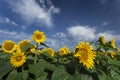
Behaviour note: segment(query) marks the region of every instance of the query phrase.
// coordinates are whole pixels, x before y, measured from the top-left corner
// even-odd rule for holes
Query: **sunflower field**
[[[48,46],[43,42],[46,40],[46,36],[45,33],[38,30],[35,30],[32,35],[32,39],[30,40],[22,40],[17,43],[11,40],[4,40],[2,44],[0,46],[0,80],[120,80],[120,48],[117,48],[115,44],[114,39],[112,39],[109,41],[105,41],[104,36],[102,36],[95,42],[89,42],[81,41],[77,43],[73,50],[68,50],[70,49],[66,46],[61,47],[58,51],[53,50],[50,46]]]

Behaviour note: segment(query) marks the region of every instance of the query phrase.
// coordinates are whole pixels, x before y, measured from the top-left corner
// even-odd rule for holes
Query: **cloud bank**
[[[118,41],[116,42],[120,41],[120,35],[118,34],[113,34],[115,33],[111,31],[99,32],[98,33],[97,28],[92,28],[88,26],[83,26],[80,25],[76,26],[72,26],[67,29],[67,33],[66,34],[62,32],[58,32],[52,35],[48,36],[46,34],[47,38],[45,42],[45,44],[46,44],[55,50],[57,50],[61,47],[67,46],[68,47],[71,49],[73,49],[73,47],[77,44],[79,40],[88,41],[95,41],[101,36],[105,36],[105,39],[108,41],[113,38],[116,40],[114,41]],[[24,39],[31,40],[31,37],[32,33],[30,34],[26,33],[21,31],[22,32],[12,31],[4,30],[0,30],[0,35],[3,35],[1,36],[0,37],[0,43],[4,42],[2,41],[5,40],[9,39],[14,41],[17,42]]]
[[[77,26],[71,26],[71,27],[67,29],[69,35],[73,37],[74,39],[78,41],[81,40],[89,41],[93,41],[97,40],[100,36],[105,36],[106,41],[107,40],[111,40],[109,39],[113,38],[117,41],[120,41],[120,35],[119,34],[115,34],[111,31],[99,32],[97,32],[97,28],[92,28],[88,26],[83,26],[79,25]]]
[[[47,36],[46,34],[47,38],[45,42],[46,45],[47,43],[47,45],[55,50],[57,50],[61,47],[66,46],[70,47],[68,45],[69,40],[68,42],[67,35],[61,32],[57,33],[51,36]],[[12,31],[6,30],[1,30],[0,28],[0,35],[3,35],[1,36],[0,37],[0,43],[1,45],[3,41],[6,40],[12,40],[16,42],[19,42],[21,40],[25,40],[23,39],[30,40],[31,40],[31,37],[32,33],[30,34],[23,32]]]
[[[7,24],[15,26],[18,26],[18,24],[12,20],[6,17],[1,17],[0,15],[0,24]]]
[[[12,11],[20,15],[22,18],[23,19],[25,20],[27,24],[32,24],[34,22],[38,22],[36,23],[42,24],[48,26],[48,27],[53,26],[53,20],[52,16],[55,14],[60,12],[60,9],[55,7],[50,0],[10,0],[9,3],[11,7]]]
[[[15,31],[1,30],[0,31],[0,36],[1,34],[0,39],[0,44],[5,40],[12,40],[18,42],[20,40],[26,39],[29,40],[31,39],[31,35],[26,33],[22,32],[19,33]]]

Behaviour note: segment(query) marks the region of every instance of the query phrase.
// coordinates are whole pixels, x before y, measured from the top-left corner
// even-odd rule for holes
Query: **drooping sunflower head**
[[[112,58],[114,58],[115,54],[115,52],[111,51],[110,51],[106,54]]]
[[[30,52],[33,53],[35,52],[36,46],[35,45],[30,48]]]
[[[30,43],[30,41],[26,40],[21,40],[18,44],[18,50],[22,52],[22,49],[26,46],[24,45],[29,45]]]
[[[106,42],[105,41],[104,36],[101,36],[99,39],[100,43],[103,45],[105,45]]]
[[[2,45],[2,50],[7,53],[12,53],[16,48],[16,43],[10,40],[5,40]]]
[[[47,48],[43,51],[46,52],[51,56],[53,57],[54,55],[54,50],[51,48]]]
[[[39,32],[41,31],[38,30],[34,31],[34,32],[32,36],[32,39],[36,42],[38,43],[43,42],[45,41],[46,37],[44,33],[45,32]]]
[[[23,65],[26,61],[26,55],[25,57],[24,53],[23,53],[18,52],[14,54],[10,57],[10,61],[11,65],[17,68]]]
[[[69,48],[65,47],[63,47],[59,49],[59,53],[61,56],[64,55],[69,54]]]
[[[43,47],[42,49],[41,47],[38,51],[38,55],[42,54],[44,51]]]
[[[24,52],[25,55],[34,54],[36,49],[36,46],[34,45],[32,46],[28,49],[28,50]]]
[[[118,53],[120,53],[120,48],[117,48]]]
[[[116,48],[115,42],[114,39],[111,39],[110,44],[112,48]]]
[[[96,55],[95,54],[93,50],[93,47],[88,44],[90,43],[86,42],[80,42],[75,48],[75,49],[74,53],[75,51],[74,55],[77,59],[78,57],[79,63],[80,63],[84,64],[82,65],[85,66],[89,69],[91,69],[94,65],[94,60]]]

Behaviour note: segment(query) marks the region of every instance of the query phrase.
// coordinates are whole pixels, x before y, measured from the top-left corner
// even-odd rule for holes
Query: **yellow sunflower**
[[[18,52],[14,54],[10,57],[10,61],[12,65],[12,66],[17,67],[19,67],[23,65],[26,61],[26,55],[25,57],[24,53],[23,53]]]
[[[117,48],[118,53],[120,53],[120,48]]]
[[[46,52],[51,56],[53,57],[54,55],[54,50],[51,48],[47,48],[43,51]]]
[[[30,48],[30,52],[33,53],[35,52],[36,46],[34,44],[34,46]]]
[[[16,43],[10,40],[5,40],[2,45],[2,50],[7,53],[12,53],[16,48]]]
[[[114,58],[115,54],[115,52],[111,51],[107,53],[109,57],[110,56],[112,58]]]
[[[30,53],[34,54],[35,52],[36,46],[34,46],[30,47],[26,52],[24,52],[25,55],[32,54]]]
[[[93,47],[89,45],[89,42],[80,42],[75,48],[75,49],[74,53],[75,51],[74,56],[78,58],[80,63],[81,63],[89,69],[91,69],[94,65],[94,60],[96,55],[95,54],[93,50]]]
[[[32,38],[34,41],[38,43],[43,42],[45,41],[46,37],[44,33],[45,32],[39,32],[41,31],[38,30],[34,31]]]
[[[42,54],[44,51],[43,47],[42,49],[41,47],[38,51],[38,55]]]
[[[21,51],[22,53],[22,50],[25,46],[26,45],[30,44],[30,41],[26,40],[21,40],[18,44],[18,46],[17,51]]]
[[[105,45],[106,42],[105,41],[104,36],[101,36],[99,39],[100,43],[103,45]]]
[[[110,44],[112,48],[116,48],[114,39],[111,39]]]
[[[69,54],[69,48],[65,47],[63,47],[59,49],[59,53],[61,56],[64,55]]]

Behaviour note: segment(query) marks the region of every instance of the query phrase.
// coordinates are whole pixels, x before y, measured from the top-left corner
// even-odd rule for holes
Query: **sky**
[[[19,41],[24,39],[31,40],[31,35],[33,34],[34,30],[39,30],[44,32],[47,38],[45,42],[47,45],[56,50],[57,50],[61,47],[67,46],[68,47],[72,50],[77,43],[82,40],[83,41],[96,41],[98,40],[100,36],[105,36],[105,40],[108,41],[114,37],[117,47],[120,47],[120,30],[119,32],[120,26],[120,0],[0,0],[0,44],[2,44],[4,40],[12,40],[18,43]]]

